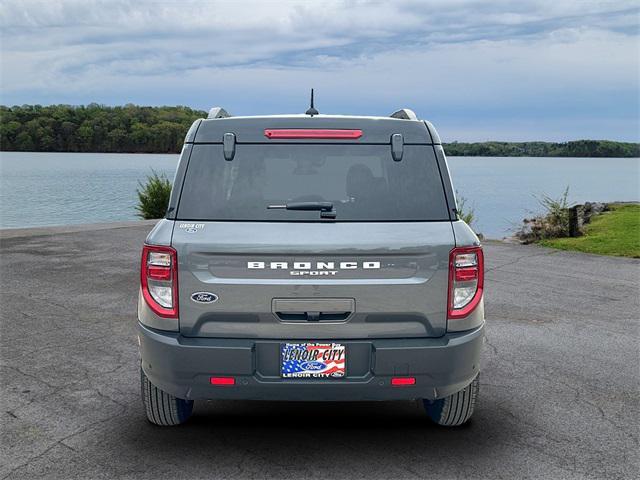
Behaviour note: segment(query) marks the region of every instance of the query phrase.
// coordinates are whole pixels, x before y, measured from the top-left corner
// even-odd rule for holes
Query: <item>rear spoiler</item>
[[[417,116],[413,110],[407,108],[403,108],[394,112],[390,116],[390,118],[394,118],[406,120],[412,120],[416,121],[419,120]],[[217,106],[216,107],[212,107],[209,111],[207,119],[229,118],[233,116],[227,112],[229,111],[221,107]]]
[[[225,143],[225,159],[232,160],[236,143],[270,143],[278,141],[285,141],[295,143],[309,141],[336,143],[394,144],[394,158],[398,161],[402,159],[401,145],[414,144],[428,144],[437,145],[441,144],[440,138],[432,124],[427,121],[420,121],[413,110],[405,108],[396,111],[387,117],[357,117],[320,115],[308,116],[277,116],[235,117],[221,106],[211,108],[206,119],[199,119],[195,121],[186,136],[185,143]]]

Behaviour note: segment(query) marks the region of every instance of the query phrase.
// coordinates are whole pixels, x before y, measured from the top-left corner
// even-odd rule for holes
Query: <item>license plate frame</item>
[[[347,373],[347,350],[345,344],[332,342],[319,342],[310,341],[306,342],[286,342],[280,344],[280,378],[297,380],[304,379],[327,379],[332,380],[345,378]]]

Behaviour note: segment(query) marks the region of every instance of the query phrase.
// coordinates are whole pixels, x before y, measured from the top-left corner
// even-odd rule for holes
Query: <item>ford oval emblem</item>
[[[316,361],[308,361],[310,362],[306,362],[302,363],[301,368],[305,370],[314,371],[323,370],[327,367],[324,363]]]
[[[191,299],[195,302],[205,304],[216,302],[218,299],[218,295],[208,292],[196,292],[191,295]]]

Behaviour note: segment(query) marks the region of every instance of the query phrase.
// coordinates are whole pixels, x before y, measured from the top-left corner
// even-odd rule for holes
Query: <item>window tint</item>
[[[286,221],[320,221],[320,213],[316,211],[303,211],[268,209],[268,205],[281,205],[290,202],[332,201],[337,214],[335,221],[417,221],[448,220],[445,197],[432,146],[405,145],[403,159],[399,163],[392,160],[389,145],[286,144],[270,145],[248,145],[238,144],[233,161],[224,161],[221,145],[195,145],[189,163],[178,209],[178,219],[191,220]]]

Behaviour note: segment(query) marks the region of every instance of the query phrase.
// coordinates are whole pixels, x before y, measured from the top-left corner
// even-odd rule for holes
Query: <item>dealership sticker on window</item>
[[[204,228],[205,224],[203,223],[180,223],[178,227],[178,228],[183,230],[187,233],[195,233],[199,230],[205,229]]]

